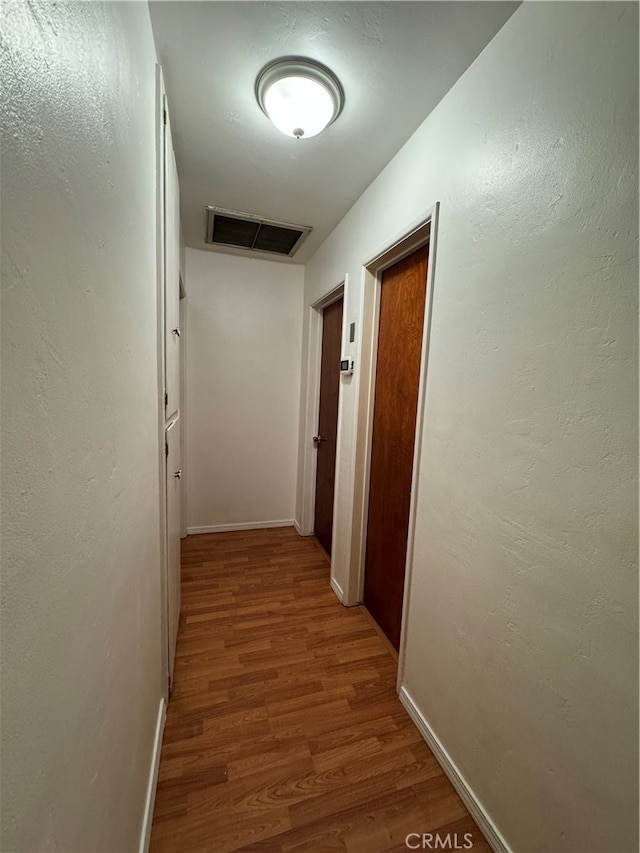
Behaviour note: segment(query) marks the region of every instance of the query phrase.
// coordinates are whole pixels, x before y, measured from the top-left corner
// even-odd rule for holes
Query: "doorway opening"
[[[406,622],[410,605],[411,577],[416,504],[419,488],[418,472],[420,463],[430,330],[439,206],[437,202],[411,224],[362,262],[364,273],[362,311],[363,332],[360,353],[361,370],[354,467],[356,474],[351,535],[352,560],[345,591],[345,604],[362,603],[365,599],[366,560],[370,517],[370,492],[373,452],[374,417],[381,300],[387,270],[392,276],[394,266],[420,250],[426,252],[426,295],[421,316],[413,318],[409,335],[420,339],[417,396],[413,424],[409,423],[409,439],[405,441],[405,450],[411,461],[406,467],[410,468],[408,495],[408,518],[404,543],[404,581],[401,585],[399,631],[396,624],[395,645],[399,653],[398,686],[402,684],[406,638]],[[401,363],[404,359],[405,339],[400,336],[400,354],[395,356]],[[420,315],[420,303],[413,313]],[[407,516],[405,492],[404,516]],[[415,350],[413,369],[415,377]]]
[[[179,184],[165,88],[161,67],[156,65],[156,165],[157,301],[158,391],[158,452],[161,591],[162,601],[161,640],[167,678],[165,700],[169,699],[174,668],[181,595],[180,550],[183,498],[181,460],[182,404],[180,356],[184,346],[180,324],[181,309],[180,300],[184,288],[180,272],[180,223]]]
[[[317,444],[313,440],[313,436],[324,435],[318,430],[320,409],[320,386],[321,382],[324,315],[325,310],[339,302],[342,307],[342,314],[346,317],[349,303],[348,274],[343,280],[329,289],[309,306],[307,315],[308,333],[308,348],[303,357],[303,370],[307,377],[305,397],[302,402],[302,411],[300,439],[300,472],[297,513],[299,518],[293,523],[300,536],[313,536],[316,528],[316,479],[318,456]],[[344,537],[339,530],[338,518],[332,503],[331,558],[330,585],[340,602],[345,603],[345,595],[335,576],[335,565],[344,550]],[[341,489],[341,468],[340,464],[342,408],[344,404],[343,386],[352,382],[353,375],[338,380],[337,411],[337,433],[335,444],[334,484],[331,492],[332,502]],[[341,324],[341,348],[343,354],[347,348],[345,333],[347,324],[345,319]],[[339,374],[341,353],[339,354],[336,369]]]
[[[381,278],[371,452],[363,601],[365,606],[394,648],[399,650],[404,591],[418,398],[426,296],[428,247],[424,245],[383,271]]]
[[[316,433],[313,438],[316,454],[316,472],[314,526],[315,537],[330,557],[332,546],[336,459],[338,427],[338,410],[340,386],[340,362],[342,347],[342,332],[344,299],[341,295],[337,300],[325,307],[322,313],[322,333],[319,402],[319,407]]]

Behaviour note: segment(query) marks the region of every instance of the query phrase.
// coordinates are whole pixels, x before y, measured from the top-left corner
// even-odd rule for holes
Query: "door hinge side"
[[[167,112],[166,108],[163,108],[163,124],[166,125],[167,123]]]
[[[165,389],[164,394],[164,402],[165,408],[167,407],[168,403],[168,393]]]
[[[169,452],[168,442],[166,440],[165,442],[165,457],[168,458]]]

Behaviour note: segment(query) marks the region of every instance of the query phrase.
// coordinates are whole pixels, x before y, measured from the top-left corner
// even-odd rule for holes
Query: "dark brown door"
[[[323,322],[319,415],[318,430],[315,443],[317,455],[317,463],[314,530],[317,538],[327,552],[331,554],[335,474],[338,403],[340,379],[341,334],[342,330],[343,299],[341,298],[323,310]]]
[[[395,648],[399,649],[412,475],[426,293],[427,247],[423,247],[383,272],[381,287],[379,333],[377,356],[365,572],[364,603]]]

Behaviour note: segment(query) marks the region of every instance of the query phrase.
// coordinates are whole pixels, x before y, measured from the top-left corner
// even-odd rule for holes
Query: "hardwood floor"
[[[396,663],[388,647],[359,608],[342,608],[330,589],[328,561],[312,539],[299,537],[293,528],[193,536],[183,541],[182,602],[173,694],[168,707],[151,842],[152,853],[224,853],[228,851],[292,851],[371,853],[408,850],[404,840],[408,833],[450,833],[462,848],[465,832],[472,835],[474,853],[491,850],[400,703],[395,692]]]

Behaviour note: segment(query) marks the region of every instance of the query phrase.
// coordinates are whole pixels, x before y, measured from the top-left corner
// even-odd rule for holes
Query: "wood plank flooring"
[[[472,833],[474,853],[491,850],[400,703],[395,692],[396,663],[388,647],[359,608],[342,608],[330,589],[328,561],[312,539],[299,537],[293,528],[192,536],[183,541],[182,602],[173,694],[169,704],[163,744],[151,842],[151,853],[224,853],[228,851],[381,853],[406,850],[407,833],[451,833],[462,847],[465,833]]]

